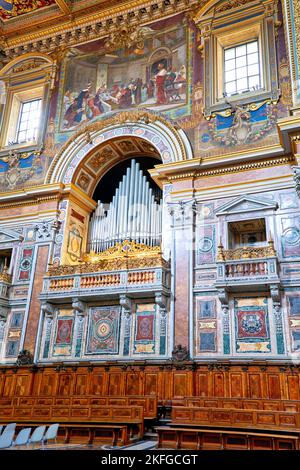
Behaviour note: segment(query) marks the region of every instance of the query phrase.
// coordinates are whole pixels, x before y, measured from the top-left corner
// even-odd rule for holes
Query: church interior
[[[23,2],[0,0],[0,448],[104,448],[211,450],[300,450],[300,0],[30,0]]]

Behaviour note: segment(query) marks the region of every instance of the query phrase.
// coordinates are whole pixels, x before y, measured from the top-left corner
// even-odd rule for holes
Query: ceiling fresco
[[[0,17],[2,20],[6,20],[43,8],[55,4],[55,0],[0,0]]]

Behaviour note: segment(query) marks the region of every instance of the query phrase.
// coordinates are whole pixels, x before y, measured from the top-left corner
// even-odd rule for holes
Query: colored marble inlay
[[[215,318],[216,316],[216,304],[215,300],[208,300],[204,301],[199,301],[199,310],[198,308],[199,314],[199,318],[203,319],[208,318]]]
[[[267,298],[261,297],[259,298],[251,298],[235,299],[235,323],[236,345],[236,351],[240,353],[250,353],[254,352],[265,353],[271,351],[270,335],[269,330],[268,307]]]
[[[72,339],[73,319],[58,319],[57,324],[57,329],[55,343],[57,345],[67,345],[71,344]]]
[[[200,343],[199,341],[200,347],[200,351],[203,352],[205,351],[210,352],[215,352],[216,350],[216,336],[215,332],[201,332],[200,335]]]
[[[146,354],[155,352],[155,330],[156,308],[155,304],[138,304],[137,308],[135,325],[134,348],[134,354]]]
[[[198,233],[197,256],[197,264],[205,264],[214,263],[215,253],[215,228],[212,224],[204,227],[203,226],[198,229]]]
[[[19,269],[18,281],[29,281],[32,265],[33,252],[33,248],[25,248],[27,249],[23,249],[21,256],[20,262]]]
[[[91,309],[89,318],[88,337],[86,354],[105,354],[118,353],[119,343],[120,306],[113,306],[111,307],[100,307]]]

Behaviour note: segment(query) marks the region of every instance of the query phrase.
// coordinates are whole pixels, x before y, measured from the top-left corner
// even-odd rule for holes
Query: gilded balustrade
[[[217,261],[220,262],[237,260],[267,258],[276,257],[277,255],[276,251],[274,247],[274,243],[273,240],[269,240],[267,246],[260,247],[254,246],[246,246],[233,249],[224,250],[222,243],[218,246],[218,250]]]

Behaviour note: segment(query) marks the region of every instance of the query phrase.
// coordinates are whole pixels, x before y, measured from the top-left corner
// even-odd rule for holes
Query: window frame
[[[41,119],[41,112],[42,110],[40,109],[40,114],[39,119],[38,126],[36,129],[36,134],[35,138],[30,141],[24,141],[20,142],[18,137],[20,132],[23,132],[20,130],[21,120],[22,120],[23,108],[26,103],[32,103],[38,101],[40,102],[40,108],[43,108],[42,107],[43,101],[42,103],[42,98],[36,98],[32,99],[23,101],[20,102],[18,119],[16,127],[16,134],[15,141],[17,145],[26,145],[26,142],[30,144],[34,144],[38,139],[39,131],[40,133]],[[26,128],[26,133],[28,130],[28,128]]]
[[[208,120],[215,117],[215,113],[230,112],[231,108],[230,102],[238,103],[245,106],[264,101],[271,100],[274,104],[278,101],[280,94],[278,78],[276,42],[276,29],[278,14],[275,0],[262,0],[258,2],[252,1],[249,5],[246,18],[244,10],[233,7],[227,10],[215,9],[213,2],[209,2],[209,8],[203,8],[194,19],[200,32],[200,44],[198,48],[204,60],[204,117]],[[224,48],[237,46],[242,43],[247,43],[257,39],[259,46],[260,70],[262,81],[260,89],[225,97],[223,96],[224,88],[224,76],[223,53]]]
[[[43,147],[46,133],[49,109],[50,105],[50,98],[55,86],[55,81],[57,70],[57,62],[47,55],[39,52],[26,53],[12,60],[2,68],[0,75],[0,81],[5,87],[3,107],[0,122],[1,129],[0,136],[0,156],[6,156],[10,150],[17,150],[28,152],[40,151]],[[23,144],[16,143],[16,133],[19,120],[20,107],[21,102],[30,101],[38,98],[42,100],[40,125],[36,140],[22,143]],[[15,142],[10,145],[9,142]]]
[[[6,151],[11,149],[26,148],[35,149],[41,144],[43,136],[43,115],[46,110],[45,101],[45,89],[42,84],[31,87],[27,87],[20,90],[9,90],[7,99],[5,116],[3,118],[3,127],[1,135],[1,149]],[[17,142],[17,136],[21,113],[23,103],[36,100],[41,99],[40,122],[36,140],[21,143]]]
[[[238,95],[243,95],[244,97],[246,93],[256,92],[263,90],[264,80],[261,62],[261,53],[260,49],[259,38],[244,42],[223,48],[223,92],[231,99]],[[258,63],[258,71],[259,81],[259,88],[256,90],[252,90],[249,88],[245,91],[236,91],[235,93],[228,95],[226,91],[226,85],[232,81],[237,82],[238,78],[234,80],[227,82],[225,77],[226,73],[226,62],[225,55],[226,51],[232,49],[236,50],[239,46],[246,46],[246,67],[249,67],[248,61],[248,57],[247,48],[248,44],[257,43],[257,48],[258,60],[257,65]],[[249,85],[249,78],[252,78],[248,74],[248,69],[246,78]],[[239,67],[235,67],[233,70],[236,72]],[[236,54],[235,59],[236,61]]]

